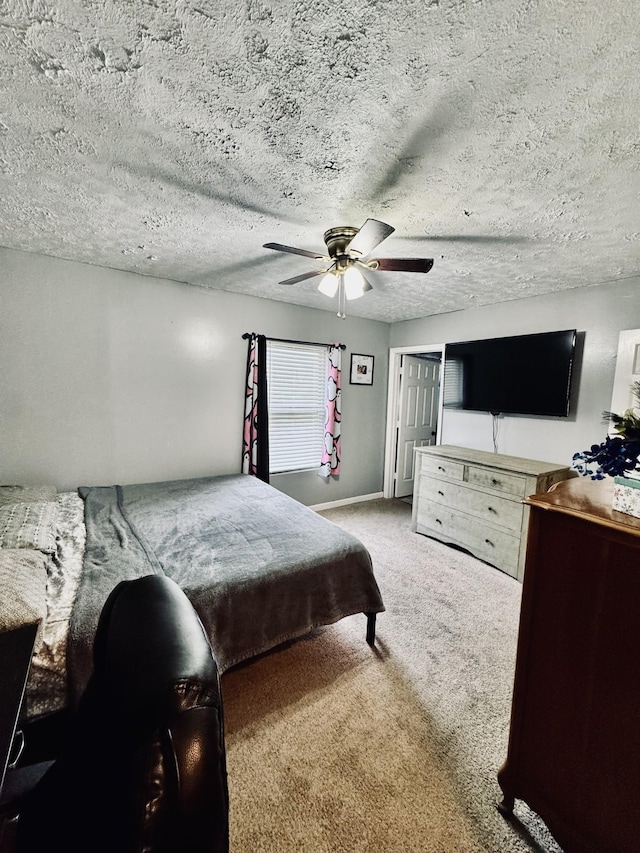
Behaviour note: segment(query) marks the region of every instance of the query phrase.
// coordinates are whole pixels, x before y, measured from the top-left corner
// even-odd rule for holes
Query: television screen
[[[445,407],[502,414],[515,414],[549,416],[567,416],[569,412],[570,383],[576,342],[576,329],[446,344],[443,401]]]

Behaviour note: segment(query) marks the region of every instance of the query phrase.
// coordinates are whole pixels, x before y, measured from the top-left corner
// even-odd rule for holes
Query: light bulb
[[[345,295],[348,300],[356,299],[362,296],[367,290],[372,290],[371,286],[357,268],[351,266],[344,272],[344,277]]]
[[[323,276],[318,286],[318,290],[325,295],[329,297],[334,297],[338,289],[339,277],[333,273],[330,272]]]

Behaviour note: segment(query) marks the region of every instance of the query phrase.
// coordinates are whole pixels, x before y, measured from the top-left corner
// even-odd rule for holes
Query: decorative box
[[[614,481],[613,500],[612,507],[613,509],[635,517],[640,518],[640,478],[634,477],[623,477],[615,476]]]

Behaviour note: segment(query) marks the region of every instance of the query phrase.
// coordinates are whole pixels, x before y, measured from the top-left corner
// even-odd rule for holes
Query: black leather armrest
[[[214,681],[218,678],[217,668],[204,630],[191,604],[184,593],[174,582],[163,576],[150,575],[134,581],[124,581],[114,588],[102,611],[94,643],[94,676],[104,681],[113,692],[113,699],[132,709],[144,702],[164,684],[175,682],[185,678]]]
[[[94,671],[79,705],[69,752],[56,762],[39,785],[19,822],[19,852],[58,848],[68,851],[145,851],[149,853],[205,853],[228,852],[228,803],[222,702],[217,667],[198,616],[182,590],[165,576],[149,576],[117,585],[103,607],[94,644]]]

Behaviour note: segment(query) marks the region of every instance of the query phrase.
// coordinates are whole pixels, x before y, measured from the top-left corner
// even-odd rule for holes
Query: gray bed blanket
[[[92,642],[101,609],[110,591],[119,581],[155,573],[168,575],[186,592],[204,624],[221,672],[286,640],[302,636],[315,627],[329,624],[356,612],[377,613],[385,610],[367,550],[356,538],[293,499],[255,478],[244,474],[139,485],[80,488],[79,493],[84,500],[87,537],[83,573],[71,620],[68,650],[69,682],[73,699],[79,697],[91,672]]]

